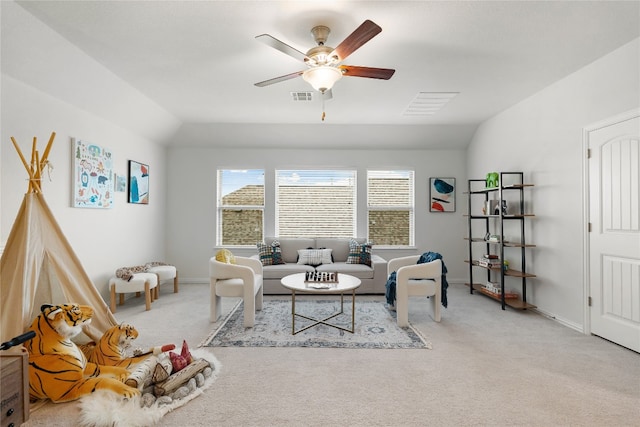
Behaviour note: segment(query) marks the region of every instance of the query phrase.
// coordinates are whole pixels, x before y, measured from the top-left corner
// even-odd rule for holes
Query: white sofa
[[[387,277],[387,261],[376,254],[371,254],[371,265],[346,263],[350,251],[349,244],[350,238],[288,238],[266,237],[263,242],[270,247],[275,240],[279,240],[283,264],[273,265],[263,265],[263,288],[265,294],[286,294],[291,292],[282,286],[280,281],[285,275],[309,271],[320,271],[344,273],[357,277],[361,280],[361,286],[355,291],[360,294],[384,294]],[[331,249],[332,263],[322,264],[315,267],[311,265],[298,264],[298,250],[303,250],[308,248],[319,249]],[[367,239],[355,238],[358,243],[364,244]],[[260,254],[251,256],[260,260]]]

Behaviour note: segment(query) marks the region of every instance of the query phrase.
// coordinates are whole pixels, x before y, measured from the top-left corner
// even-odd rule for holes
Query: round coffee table
[[[337,282],[313,282],[305,281],[305,273],[297,273],[286,276],[281,279],[281,284],[292,292],[292,335],[296,334],[317,325],[322,324],[352,333],[354,333],[355,317],[355,291],[361,284],[360,279],[350,275],[341,273],[337,274]],[[330,316],[323,319],[312,318],[296,312],[295,307],[296,293],[313,294],[320,294],[335,295],[340,294],[340,311],[335,313]],[[351,291],[352,301],[352,309],[351,330],[327,321],[343,313],[344,313],[344,294]],[[296,316],[312,321],[313,323],[302,328],[296,331],[295,326],[295,320]]]

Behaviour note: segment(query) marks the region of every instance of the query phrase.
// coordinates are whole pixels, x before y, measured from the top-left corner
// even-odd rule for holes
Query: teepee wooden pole
[[[39,153],[37,150],[34,152],[35,160],[35,167],[36,169],[34,175],[35,179],[33,181],[33,185],[35,188],[36,192],[41,192],[41,173],[42,171],[40,165],[39,157]]]
[[[33,191],[32,190],[32,187],[33,175],[32,171],[17,143],[14,137],[11,137],[11,140],[20,158],[21,159],[26,170],[29,175],[29,192]]]
[[[48,160],[48,156],[56,134],[57,133],[53,132],[52,133],[49,140],[47,144],[41,160],[41,163],[40,168],[42,169]]]

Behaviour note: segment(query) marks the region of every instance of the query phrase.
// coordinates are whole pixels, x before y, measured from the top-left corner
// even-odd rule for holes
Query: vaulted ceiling
[[[409,148],[464,148],[481,122],[581,68],[640,35],[639,2],[591,1],[226,1],[20,1],[20,6],[177,119],[182,126],[172,144],[186,139],[241,146],[257,132],[264,140],[294,145],[306,140],[326,141],[343,138],[341,144],[365,145],[379,137],[381,143],[402,131],[407,135],[403,143]],[[326,44],[335,47],[368,18],[380,26],[382,31],[349,56],[344,64],[396,69],[391,80],[344,77],[332,89],[333,98],[325,101],[300,77],[259,88],[254,83],[305,69],[304,63],[254,38],[266,33],[304,53],[315,45],[310,29],[321,24],[331,28]],[[455,93],[447,104],[434,114],[407,115],[407,107],[422,93]],[[293,93],[312,92],[312,101],[294,100]],[[223,129],[228,138],[211,138],[209,133]],[[357,135],[371,136],[358,140]]]

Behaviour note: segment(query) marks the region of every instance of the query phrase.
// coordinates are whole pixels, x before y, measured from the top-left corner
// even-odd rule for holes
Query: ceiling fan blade
[[[255,86],[262,87],[277,83],[291,79],[295,78],[303,74],[304,71],[299,71],[293,73],[281,76],[260,82],[254,84]]]
[[[339,63],[345,59],[352,53],[370,40],[375,36],[382,31],[381,27],[369,20],[366,20],[353,32],[335,48],[329,57],[337,56]]]
[[[261,41],[269,46],[274,48],[294,58],[304,62],[309,60],[306,54],[267,34],[263,34],[255,37],[257,39]]]
[[[366,67],[346,65],[342,65],[338,67],[342,70],[344,76],[363,77],[370,78],[387,80],[391,78],[395,72],[395,69],[377,68]]]

